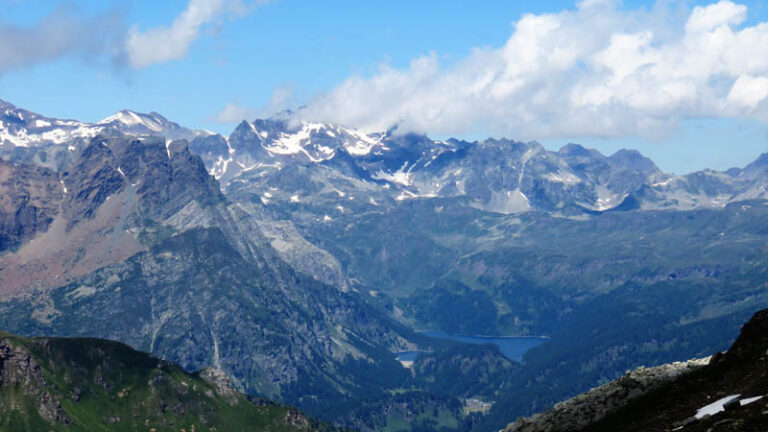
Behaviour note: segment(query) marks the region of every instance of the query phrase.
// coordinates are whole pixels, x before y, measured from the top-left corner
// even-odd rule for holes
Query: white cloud
[[[686,24],[686,32],[693,33],[708,32],[721,26],[726,25],[739,25],[746,19],[747,7],[742,5],[737,5],[730,1],[726,0],[706,7],[696,6],[693,10]]]
[[[736,107],[743,107],[753,109],[762,101],[768,97],[768,78],[764,77],[754,77],[747,75],[743,75],[738,78],[731,89],[727,97],[728,103]]]
[[[371,77],[353,76],[328,93],[318,96],[296,114],[302,118],[381,130],[397,125],[402,130],[443,134],[459,134],[482,130],[525,139],[587,136],[660,138],[674,129],[682,119],[706,117],[751,117],[768,121],[768,103],[761,103],[768,92],[768,22],[742,28],[747,15],[747,7],[727,1],[696,7],[680,18],[660,4],[652,10],[627,10],[614,0],[589,0],[560,13],[523,16],[514,26],[511,36],[501,48],[476,50],[451,67],[442,67],[436,53],[413,60],[407,69],[384,67]]]
[[[138,69],[151,65],[185,57],[194,41],[198,38],[201,30],[208,24],[213,32],[220,28],[221,21],[228,16],[233,17],[243,16],[268,0],[189,0],[185,8],[175,19],[170,27],[159,27],[142,31],[135,25],[127,32],[123,14],[110,12],[87,17],[70,2],[64,2],[51,13],[32,26],[20,26],[9,23],[0,22],[0,75],[10,70],[23,68],[57,60],[64,57],[75,56],[93,61],[108,61],[118,66],[128,66]],[[0,0],[7,3],[12,0]]]
[[[212,120],[221,123],[237,123],[243,120],[250,120],[258,115],[258,111],[238,104],[234,102],[229,102],[224,109],[212,117]]]
[[[248,12],[251,8],[240,0],[189,0],[185,9],[174,20],[170,27],[159,27],[143,31],[139,30],[136,26],[132,27],[125,43],[125,49],[130,65],[135,68],[144,68],[154,64],[180,59],[186,56],[191,45],[198,38],[201,28],[207,24],[214,23],[227,14],[241,16]]]
[[[269,116],[280,112],[284,112],[291,107],[296,105],[296,99],[294,95],[294,89],[292,85],[283,85],[275,88],[269,104],[265,107],[261,109],[256,109],[241,105],[237,102],[231,102],[226,105],[224,109],[211,117],[211,120],[221,123],[238,123],[243,120],[250,121],[255,118]]]
[[[94,61],[104,58],[118,59],[120,52],[114,48],[123,36],[124,28],[117,13],[102,14],[92,17],[84,17],[76,8],[69,4],[64,4],[31,26],[20,26],[0,22],[0,75],[10,70],[32,66],[69,56],[74,56]]]

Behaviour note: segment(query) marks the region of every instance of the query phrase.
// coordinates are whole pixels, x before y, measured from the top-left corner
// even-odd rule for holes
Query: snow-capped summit
[[[196,130],[185,128],[154,111],[147,114],[133,111],[127,110],[122,110],[111,116],[104,119],[93,125],[95,127],[112,128],[128,134],[155,135],[161,135],[169,139],[184,139],[191,140],[197,137],[215,135],[215,133],[203,130]]]
[[[171,122],[159,114],[152,112],[149,114],[142,114],[129,110],[121,110],[115,114],[100,121],[96,124],[107,126],[120,126],[130,128],[142,127],[152,132],[158,133],[170,127],[180,127],[176,124]]]
[[[61,144],[84,138],[95,136],[99,132],[87,124],[77,121],[48,118],[36,113],[19,108],[7,102],[0,100],[0,146],[23,147],[35,146],[46,143],[53,144]]]
[[[227,151],[220,154],[208,167],[226,190],[241,194],[256,193],[255,200],[271,206],[284,202],[288,205],[317,206],[318,218],[330,211],[345,214],[405,201],[431,198],[464,200],[469,206],[498,213],[518,213],[533,210],[578,217],[586,214],[643,209],[688,209],[702,207],[720,207],[736,199],[760,199],[767,196],[763,181],[753,182],[717,172],[702,172],[681,176],[662,172],[651,160],[634,150],[620,150],[610,156],[572,143],[557,151],[549,151],[536,142],[525,143],[506,139],[490,139],[474,142],[456,140],[440,141],[421,135],[362,131],[331,124],[304,122],[292,123],[286,120],[273,118],[241,123],[229,137]]]
[[[218,179],[225,190],[258,194],[252,201],[272,205],[283,203],[289,205],[316,206],[321,219],[330,211],[347,214],[372,208],[414,200],[431,198],[460,200],[468,206],[499,213],[517,213],[533,210],[578,217],[608,211],[721,207],[736,201],[768,198],[768,154],[743,169],[732,169],[725,173],[707,170],[682,176],[662,172],[653,162],[634,150],[621,150],[610,156],[572,143],[557,151],[549,151],[536,142],[525,143],[506,139],[490,139],[472,142],[451,139],[443,141],[416,134],[400,134],[395,131],[370,132],[332,124],[309,122],[294,122],[283,116],[241,122],[228,138],[206,131],[187,129],[155,112],[146,114],[123,110],[95,124],[49,118],[0,101],[0,155],[20,161],[51,165],[70,156],[77,157],[78,145],[99,134],[113,131],[133,135],[158,135],[170,140],[187,139],[190,151],[200,156],[209,172]],[[42,146],[56,150],[39,156]]]
[[[386,134],[380,133],[367,133],[330,124],[304,122],[295,124],[279,119],[259,119],[251,123],[245,122],[241,123],[235,132],[240,139],[248,142],[243,144],[249,147],[256,143],[265,151],[272,155],[291,156],[311,162],[320,162],[333,158],[338,151],[344,151],[353,156],[363,156],[383,147],[382,140]]]
[[[72,120],[65,120],[46,117],[36,113],[19,108],[7,102],[0,100],[0,145],[14,147],[33,147],[52,144],[56,145],[67,143],[70,147],[80,140],[91,138],[108,130],[113,130],[132,135],[160,135],[170,139],[183,139],[192,140],[199,137],[208,137],[217,135],[211,132],[185,128],[155,112],[145,114],[127,110],[121,110],[114,115],[95,123],[88,123]]]

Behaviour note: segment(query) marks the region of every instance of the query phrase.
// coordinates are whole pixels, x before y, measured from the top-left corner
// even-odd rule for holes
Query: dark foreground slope
[[[325,428],[310,420],[297,410],[261,400],[251,400],[233,390],[220,373],[210,369],[194,374],[187,373],[177,366],[132,349],[120,343],[96,339],[22,338],[0,332],[0,430],[5,432],[26,431],[129,431],[138,430],[169,431],[191,430],[246,431],[260,430],[279,431],[311,431]]]
[[[506,432],[571,431],[605,432],[620,431],[626,432],[641,431],[645,432],[679,430],[695,432],[713,431],[768,431],[768,367],[768,309],[759,312],[743,327],[740,335],[728,352],[715,354],[706,367],[666,365],[667,372],[674,369],[674,373],[661,373],[660,367],[630,372],[625,377],[558,405],[549,411],[527,419],[521,419],[507,427]],[[698,410],[730,396],[735,396],[732,402],[724,406],[725,410],[708,415],[696,416]],[[654,374],[654,380],[638,378]]]

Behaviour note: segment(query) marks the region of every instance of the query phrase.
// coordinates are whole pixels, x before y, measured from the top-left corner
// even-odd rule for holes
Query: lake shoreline
[[[425,330],[415,331],[423,336],[438,340],[449,340],[459,343],[464,343],[478,345],[491,344],[496,346],[506,358],[521,363],[526,352],[533,348],[549,341],[549,337],[527,336],[490,336],[468,335],[455,335],[442,332],[429,331]],[[430,352],[430,350],[411,350],[395,353],[396,357],[399,361],[414,361],[419,354],[426,352]]]
[[[425,333],[437,333],[444,334],[449,336],[462,337],[478,338],[491,339],[521,339],[525,338],[538,339],[542,339],[549,340],[551,337],[544,335],[539,336],[535,335],[527,335],[517,336],[513,335],[501,336],[484,335],[464,334],[450,334],[439,331],[429,330],[414,330],[416,333],[423,334],[429,337],[435,337]]]

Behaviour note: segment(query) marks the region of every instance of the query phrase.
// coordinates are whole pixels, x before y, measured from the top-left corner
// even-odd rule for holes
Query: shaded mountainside
[[[58,210],[58,202],[63,193],[57,174],[52,170],[32,165],[16,165],[0,160],[0,252],[21,245],[23,240],[32,236],[39,232],[47,230]]]
[[[0,322],[4,328],[13,328],[26,334],[91,335],[122,341],[180,363],[189,371],[213,364],[227,371],[237,387],[252,393],[265,394],[307,406],[379,391],[380,382],[371,380],[369,375],[379,375],[393,379],[406,373],[386,350],[387,344],[397,343],[388,324],[375,310],[361,303],[350,293],[344,293],[284,267],[265,272],[241,257],[219,230],[198,228],[176,235],[121,263],[106,267],[50,293],[52,315],[44,322],[29,320],[35,309],[27,302],[13,301],[3,305]]]
[[[281,431],[315,431],[332,429],[310,419],[297,410],[277,405],[262,399],[248,398],[232,389],[220,372],[210,369],[190,374],[179,367],[118,343],[95,339],[21,338],[0,332],[0,430],[11,432],[62,431],[130,431],[145,430],[164,431],[195,430],[246,431],[260,430]]]
[[[512,383],[496,400],[494,407],[480,423],[485,426],[475,430],[486,430],[502,426],[502,420],[548,409],[558,402],[585,391],[597,385],[619,378],[625,371],[643,365],[657,365],[689,358],[699,358],[728,347],[738,333],[739,325],[747,320],[753,310],[765,307],[765,300],[757,300],[766,293],[766,272],[753,270],[747,273],[733,275],[714,281],[667,281],[647,287],[630,286],[590,302],[554,332],[550,341],[529,351],[524,358],[526,368],[512,379]],[[752,304],[746,311],[735,305]]]
[[[0,327],[23,335],[87,336],[117,340],[177,362],[189,371],[209,365],[221,368],[239,390],[280,399],[320,413],[336,402],[379,392],[389,383],[404,379],[408,375],[390,352],[410,347],[412,332],[344,286],[324,283],[334,277],[307,273],[307,269],[325,269],[323,259],[328,259],[305,241],[300,251],[292,251],[290,264],[280,254],[288,249],[276,240],[302,240],[287,228],[268,239],[261,227],[271,228],[227,200],[197,155],[192,155],[184,141],[169,142],[159,137],[99,135],[72,153],[72,160],[59,171],[23,164],[5,164],[17,177],[0,184],[14,193],[1,213],[8,222],[6,248],[0,256]],[[39,218],[14,218],[27,202],[35,206]]]
[[[370,287],[376,299],[414,326],[462,334],[508,334],[548,335],[550,341],[531,350],[524,359],[525,367],[514,373],[491,400],[497,401],[487,416],[477,420],[476,431],[500,429],[512,416],[529,415],[597,385],[620,377],[625,370],[703,356],[730,346],[740,327],[754,310],[768,307],[766,256],[768,207],[765,201],[745,201],[717,209],[607,212],[581,220],[558,218],[535,212],[518,215],[489,214],[454,201],[436,198],[431,200],[411,201],[395,209],[346,217],[309,229],[307,237],[339,258],[349,276]]]
[[[515,415],[528,415],[611,379],[642,364],[655,365],[703,355],[728,346],[748,313],[768,306],[765,272],[767,233],[763,222],[768,216],[764,157],[747,167],[723,172],[708,170],[681,176],[665,173],[637,152],[625,150],[609,156],[574,144],[552,152],[537,144],[491,139],[471,143],[452,140],[442,142],[415,135],[371,134],[356,138],[336,126],[260,120],[241,124],[229,138],[232,149],[217,165],[206,164],[221,181],[227,198],[276,219],[291,221],[303,237],[332,254],[360,290],[407,325],[459,334],[548,335],[550,342],[532,350],[525,360],[526,366],[508,378],[495,395],[491,412],[472,424],[475,430],[496,429],[508,422],[502,406]]]
[[[524,419],[520,419],[506,428],[506,432],[566,432],[577,431],[606,432],[620,430],[626,432],[648,432],[678,430],[697,432],[712,431],[765,431],[768,427],[768,401],[765,397],[768,393],[768,310],[761,310],[744,325],[738,338],[727,352],[714,354],[705,367],[701,363],[668,365],[655,368],[635,370],[618,380],[559,404],[549,411]]]

